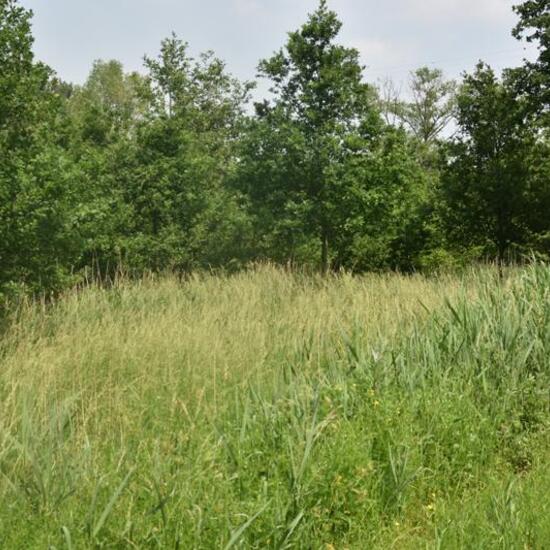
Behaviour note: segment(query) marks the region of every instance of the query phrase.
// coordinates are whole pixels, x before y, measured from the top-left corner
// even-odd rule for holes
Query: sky
[[[37,57],[55,69],[62,79],[79,84],[84,82],[95,59],[119,59],[128,71],[141,70],[143,55],[156,56],[161,40],[174,32],[190,45],[192,55],[210,49],[226,61],[229,72],[244,80],[255,79],[258,61],[269,56],[286,42],[287,32],[297,29],[318,4],[318,0],[21,0],[21,4],[34,11],[35,50]],[[389,77],[400,87],[405,88],[411,71],[425,65],[443,69],[448,77],[456,78],[465,70],[471,70],[481,58],[497,69],[519,65],[524,57],[535,58],[533,47],[528,47],[511,37],[511,30],[517,21],[511,7],[518,0],[329,0],[329,6],[337,12],[344,24],[339,42],[358,49],[366,66],[365,77],[369,82],[377,82]]]

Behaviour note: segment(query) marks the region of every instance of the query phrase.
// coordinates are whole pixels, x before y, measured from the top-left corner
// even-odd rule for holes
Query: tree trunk
[[[321,263],[322,273],[326,275],[330,269],[329,246],[329,240],[327,232],[323,231],[321,239],[322,241],[322,246]]]
[[[499,241],[498,248],[498,267],[499,279],[502,281],[504,278],[504,266],[506,261],[507,243],[503,240]]]

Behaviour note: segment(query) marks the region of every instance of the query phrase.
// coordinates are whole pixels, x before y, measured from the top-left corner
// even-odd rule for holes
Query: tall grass
[[[265,267],[230,277],[197,275],[183,282],[171,277],[119,283],[107,290],[93,286],[69,293],[51,307],[29,302],[14,315],[0,349],[0,547],[16,548],[546,548],[550,542],[550,471],[548,464],[550,445],[550,270],[542,265],[508,273],[504,281],[492,270],[474,271],[459,278],[448,276],[430,279],[392,275],[315,277]]]

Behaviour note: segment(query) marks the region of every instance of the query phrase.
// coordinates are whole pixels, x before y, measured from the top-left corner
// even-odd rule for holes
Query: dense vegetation
[[[259,75],[273,83],[271,97],[250,107],[252,84],[237,81],[211,52],[193,60],[186,44],[173,35],[162,42],[158,57],[145,59],[144,74],[126,74],[117,61],[97,61],[83,87],[61,81],[52,70],[33,59],[31,15],[14,0],[0,0],[0,296],[56,292],[92,276],[110,277],[122,267],[127,274],[172,270],[184,273],[197,268],[220,267],[233,270],[256,261],[319,267],[324,271],[342,268],[359,272],[387,269],[411,271],[461,265],[476,259],[515,260],[534,254],[547,259],[550,253],[550,17],[548,0],[525,1],[515,8],[520,20],[514,34],[539,45],[540,59],[498,74],[482,63],[459,83],[447,82],[440,71],[421,68],[413,74],[410,97],[406,102],[367,82],[356,50],[337,44],[341,23],[324,0],[301,28],[290,34],[283,49],[259,63]]]
[[[550,268],[550,145],[550,2],[530,0],[517,4],[516,38],[538,44],[539,59],[497,74],[483,62],[458,82],[447,81],[441,71],[422,67],[413,73],[408,99],[397,98],[390,83],[379,88],[368,82],[357,51],[337,43],[341,24],[325,0],[278,53],[259,63],[259,75],[272,83],[270,98],[250,106],[254,84],[236,80],[212,52],[193,59],[186,44],[173,35],[162,42],[158,57],[145,59],[144,74],[126,74],[118,61],[96,61],[84,86],[64,82],[32,55],[32,14],[13,0],[0,0],[0,548],[295,548],[335,550],[349,548],[548,548],[550,539]],[[500,269],[467,266],[481,259],[495,261]]]
[[[175,277],[116,283],[109,291],[95,285],[68,294],[47,309],[37,301],[21,306],[0,346],[0,544],[4,548],[243,548],[274,549],[455,548],[544,549],[550,540],[550,472],[547,465],[550,454],[550,268],[530,268],[465,272],[460,279],[450,276],[347,275],[313,276],[266,267],[225,277],[196,275],[182,282]]]

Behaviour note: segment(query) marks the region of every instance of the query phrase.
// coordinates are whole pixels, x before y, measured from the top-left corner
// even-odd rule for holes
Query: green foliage
[[[528,42],[537,44],[539,52],[539,59],[534,63],[526,62],[523,67],[516,71],[519,89],[528,95],[532,108],[543,116],[546,126],[549,127],[550,101],[550,6],[547,0],[527,0],[513,7],[520,19],[518,24],[513,31],[514,36],[519,39],[524,39]]]
[[[235,165],[234,151],[244,107],[250,88],[250,84],[241,84],[225,72],[224,64],[210,53],[202,55],[197,62],[187,55],[187,45],[173,37],[163,42],[158,60],[146,59],[151,109],[138,128],[133,155],[134,168],[127,185],[128,201],[134,210],[135,237],[131,237],[127,247],[135,252],[135,242],[148,243],[141,253],[141,263],[157,269],[168,268],[188,269],[211,264],[222,265],[233,260],[238,260],[243,250],[237,245],[240,233],[244,240],[247,229],[247,221],[239,206],[241,198],[225,184]],[[204,233],[213,230],[213,239]],[[157,256],[157,261],[151,263],[148,258]]]
[[[2,69],[0,76],[0,145],[4,158],[9,159],[5,154],[9,148],[23,149],[34,144],[34,127],[47,119],[41,112],[41,107],[47,107],[47,86],[49,71],[43,65],[35,63],[32,51],[33,39],[30,26],[31,13],[19,6],[15,0],[3,0],[0,4],[0,65]]]
[[[0,0],[0,500],[0,546],[8,548],[426,548],[544,548],[548,542],[549,491],[550,273],[546,265],[507,269],[505,260],[550,256],[549,2],[529,0],[515,7],[520,20],[514,34],[539,45],[539,60],[497,75],[482,62],[473,74],[465,75],[456,95],[440,71],[421,68],[413,76],[411,102],[393,102],[396,124],[379,112],[389,107],[365,79],[357,50],[337,44],[341,23],[324,0],[281,50],[259,64],[260,75],[272,81],[271,100],[257,103],[255,115],[246,110],[253,84],[236,81],[211,51],[192,59],[188,45],[173,35],[162,42],[158,58],[145,58],[146,75],[127,74],[118,61],[96,61],[84,86],[63,82],[32,57],[31,13],[12,0]],[[499,260],[499,270],[468,270],[467,265],[482,258]],[[461,267],[463,275],[422,277],[411,273]],[[291,265],[294,270],[243,267],[262,260]],[[407,271],[409,275],[350,275],[379,270]],[[452,140],[443,135],[452,115],[458,131]],[[324,275],[306,275],[307,268],[320,266]],[[233,275],[203,275],[211,267]],[[12,300],[30,294],[43,295],[40,300]],[[54,297],[78,282],[78,290]]]
[[[240,207],[241,198],[224,185],[233,164],[233,145],[250,85],[242,85],[225,73],[224,64],[210,54],[204,54],[197,62],[187,55],[187,45],[173,37],[163,42],[159,59],[146,59],[147,77],[125,74],[119,62],[96,62],[86,84],[72,93],[66,106],[72,129],[70,151],[80,169],[80,198],[77,208],[79,227],[85,243],[78,262],[79,267],[91,266],[100,276],[111,275],[122,266],[127,272],[140,274],[145,270],[181,269],[238,262],[246,248],[247,219]]]
[[[269,171],[276,159],[285,156],[284,189],[277,173],[273,179],[261,169],[250,185],[256,187],[258,182],[264,190],[259,197],[267,195],[279,204],[272,206],[279,212],[297,213],[302,222],[301,229],[311,238],[317,238],[320,245],[320,260],[323,270],[327,271],[331,263],[330,246],[337,240],[338,228],[345,222],[347,199],[351,194],[350,184],[339,177],[342,173],[342,167],[351,156],[368,154],[373,134],[379,130],[381,122],[374,108],[374,91],[362,81],[362,71],[357,50],[344,47],[335,43],[342,25],[334,12],[328,10],[326,2],[322,1],[317,11],[310,15],[308,22],[299,30],[290,34],[286,47],[271,58],[260,63],[260,74],[272,80],[273,105],[266,102],[257,106],[260,127],[256,152],[264,157],[258,161]],[[291,221],[290,230],[294,232],[298,228]],[[267,137],[268,143],[264,144],[261,137]]]
[[[532,152],[536,142],[536,133],[525,100],[517,96],[507,78],[500,82],[490,67],[480,64],[473,75],[466,75],[457,99],[457,121],[461,134],[450,147],[449,154],[450,161],[442,189],[445,197],[445,217],[452,242],[471,248],[477,246],[482,254],[504,261],[513,251],[526,251],[529,244],[529,224],[536,215],[529,190]]]
[[[412,98],[409,102],[390,100],[388,107],[406,127],[410,129],[414,136],[424,144],[430,144],[437,140],[453,118],[454,98],[456,82],[445,80],[442,70],[423,67],[412,73],[410,86]]]
[[[462,278],[385,275],[307,276],[267,267],[227,277],[197,275],[183,282],[176,278],[144,279],[135,283],[117,282],[109,291],[93,285],[67,295],[47,310],[39,302],[24,306],[1,342],[0,354],[0,498],[0,541],[7,548],[76,547],[297,548],[474,548],[544,548],[548,539],[550,422],[548,385],[550,381],[550,269],[541,265],[523,269],[471,271]]]
[[[0,294],[61,289],[70,281],[71,267],[78,256],[78,237],[74,229],[74,213],[72,206],[74,168],[61,146],[61,130],[58,116],[60,104],[52,89],[51,72],[44,66],[34,61],[32,50],[33,41],[30,29],[30,13],[11,0],[3,0],[0,4],[0,251]]]
[[[412,75],[410,100],[404,101],[367,83],[357,50],[337,43],[342,24],[324,0],[281,49],[259,64],[259,75],[271,81],[271,99],[257,103],[254,115],[247,108],[253,84],[236,80],[211,51],[192,58],[188,45],[173,35],[162,42],[158,56],[144,58],[145,74],[127,73],[119,61],[96,61],[84,86],[62,82],[50,69],[34,60],[32,52],[31,14],[14,0],[1,0],[0,13],[0,295],[54,293],[90,277],[108,281],[121,271],[139,278],[144,272],[174,270],[181,273],[204,268],[238,269],[257,261],[357,272],[390,269],[408,271],[461,267],[481,258],[502,262],[533,254],[544,259],[550,255],[549,129],[547,118],[547,4],[531,0],[515,7],[520,18],[515,35],[539,44],[539,61],[505,71],[501,79],[483,64],[464,80],[455,98],[455,86],[437,69],[420,68]],[[444,135],[447,125],[457,125],[458,133],[454,140]]]
[[[104,147],[116,140],[128,135],[135,127],[137,123],[146,113],[147,103],[143,97],[144,79],[138,73],[125,74],[121,62],[112,60],[108,62],[96,61],[84,86],[71,91],[68,104],[69,113],[73,121],[79,140],[85,144]]]

